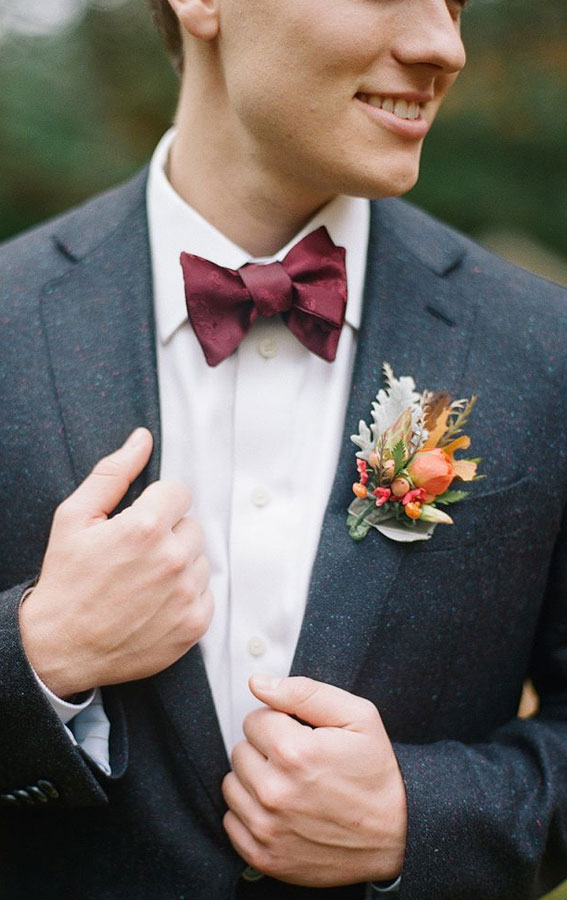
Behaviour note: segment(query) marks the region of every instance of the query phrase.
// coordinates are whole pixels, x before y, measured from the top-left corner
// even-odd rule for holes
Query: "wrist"
[[[92,685],[85,681],[84,672],[82,678],[77,678],[65,655],[51,615],[45,615],[41,604],[35,596],[37,588],[32,588],[25,592],[20,603],[19,622],[22,645],[28,661],[36,676],[48,690],[58,698],[67,702],[72,698],[92,689]]]
[[[387,800],[384,805],[388,811],[389,827],[389,836],[386,843],[383,838],[380,842],[380,853],[376,860],[379,864],[372,875],[368,880],[377,887],[390,888],[398,881],[402,872],[406,851],[408,824],[407,799],[404,782],[396,758],[389,782]]]

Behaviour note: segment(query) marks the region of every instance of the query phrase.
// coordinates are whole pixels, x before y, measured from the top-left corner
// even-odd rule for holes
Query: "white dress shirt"
[[[229,240],[180,198],[167,179],[168,154],[174,135],[173,129],[163,137],[151,160],[147,194],[154,297],[162,438],[161,479],[181,481],[191,489],[194,500],[190,513],[204,528],[215,610],[211,626],[200,643],[224,741],[228,752],[241,737],[245,714],[258,704],[246,685],[250,674],[258,671],[283,676],[289,672],[301,624],[322,523],[338,459],[361,313],[369,228],[369,201],[341,196],[331,201],[274,257],[258,260]],[[345,247],[348,291],[346,318],[334,363],[329,363],[312,354],[292,335],[279,316],[257,320],[234,354],[215,367],[209,367],[187,317],[180,254],[183,250],[235,270],[249,261],[266,262],[281,260],[296,242],[323,224],[336,245]],[[87,708],[69,723],[76,737],[89,735],[81,721],[90,713]]]

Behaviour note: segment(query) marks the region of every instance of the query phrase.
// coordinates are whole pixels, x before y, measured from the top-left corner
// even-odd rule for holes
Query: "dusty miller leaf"
[[[452,490],[448,490],[435,498],[435,503],[445,504],[447,505],[458,502],[466,498],[470,492],[466,491]]]

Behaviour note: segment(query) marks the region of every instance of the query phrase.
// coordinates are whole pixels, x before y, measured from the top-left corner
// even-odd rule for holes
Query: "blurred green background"
[[[148,158],[158,137],[170,124],[174,110],[177,82],[151,24],[145,0],[0,0],[0,238],[4,238],[128,176]],[[468,65],[426,144],[420,183],[410,196],[420,205],[524,265],[567,284],[567,0],[472,0],[462,23],[469,54]]]
[[[129,176],[148,159],[159,136],[172,123],[178,83],[149,20],[145,0],[0,0],[0,239],[5,238]],[[470,60],[425,146],[421,180],[410,196],[417,203],[526,267],[567,284],[567,0],[473,0],[462,22]],[[567,900],[566,885],[549,896],[555,900]]]

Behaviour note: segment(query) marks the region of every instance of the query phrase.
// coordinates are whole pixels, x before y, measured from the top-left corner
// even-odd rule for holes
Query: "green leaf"
[[[361,522],[358,516],[349,515],[347,518],[347,525],[350,537],[357,541],[362,540],[368,533],[371,526],[366,522]]]
[[[471,493],[467,491],[451,490],[447,490],[441,495],[435,497],[435,503],[446,504],[446,505],[458,502],[466,498]]]
[[[395,475],[398,475],[399,471],[404,468],[406,461],[406,447],[404,442],[401,438],[392,449],[392,456],[395,466]]]
[[[391,505],[387,503],[381,507],[373,506],[373,507],[364,518],[365,522],[373,526],[374,526],[393,517]]]

